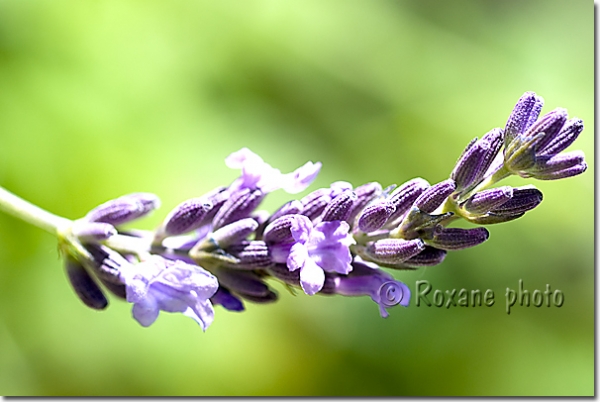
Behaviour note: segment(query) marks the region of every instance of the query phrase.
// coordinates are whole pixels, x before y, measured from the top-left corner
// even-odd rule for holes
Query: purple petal
[[[142,301],[135,304],[132,309],[132,315],[142,326],[147,327],[154,323],[159,315],[159,311],[158,307],[153,299],[149,299]]]
[[[289,255],[287,259],[287,265],[290,271],[294,271],[300,268],[302,268],[309,259],[308,251],[305,245],[301,243],[296,243],[291,247]]]
[[[310,236],[313,229],[313,225],[311,221],[306,217],[302,215],[293,215],[293,219],[291,223],[290,230],[293,237],[297,242],[306,243]]]
[[[321,166],[321,162],[314,163],[309,161],[304,165],[297,169],[293,172],[285,175],[283,175],[283,182],[282,189],[291,194],[295,194],[304,190],[314,181],[320,170]]]
[[[301,286],[304,291],[307,295],[313,295],[319,291],[320,291],[324,284],[325,280],[325,275],[323,270],[316,264],[312,260],[307,260],[300,272],[300,280]]]

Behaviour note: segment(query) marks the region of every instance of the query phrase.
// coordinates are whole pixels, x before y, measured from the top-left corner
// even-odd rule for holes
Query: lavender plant
[[[51,214],[0,188],[0,209],[56,235],[69,282],[82,303],[99,311],[108,307],[107,292],[132,304],[132,316],[143,326],[150,326],[157,318],[160,311],[181,313],[193,319],[205,330],[212,324],[215,304],[232,311],[243,311],[245,302],[270,304],[280,297],[270,286],[273,281],[283,282],[290,289],[299,288],[307,295],[369,296],[379,307],[381,317],[387,317],[387,308],[400,304],[407,307],[410,301],[410,289],[383,269],[414,269],[441,264],[449,251],[469,248],[487,241],[490,232],[482,226],[515,220],[540,204],[543,194],[533,186],[515,188],[495,185],[510,175],[546,180],[562,179],[583,173],[587,168],[582,151],[562,153],[583,131],[583,121],[577,118],[568,119],[566,109],[556,109],[538,119],[544,100],[532,92],[527,92],[517,102],[504,128],[497,128],[470,142],[458,160],[448,179],[432,185],[422,178],[412,179],[397,187],[393,185],[386,188],[374,181],[355,188],[342,180],[285,204],[271,214],[256,209],[270,192],[280,189],[294,195],[306,189],[319,172],[322,164],[309,162],[291,173],[283,174],[246,148],[232,154],[225,161],[228,167],[241,170],[241,176],[228,186],[218,188],[200,197],[184,201],[172,210],[154,231],[119,229],[120,225],[143,217],[159,207],[159,197],[146,193],[128,194],[98,206],[79,219],[71,220]],[[479,226],[469,229],[449,228],[450,223],[462,219]]]

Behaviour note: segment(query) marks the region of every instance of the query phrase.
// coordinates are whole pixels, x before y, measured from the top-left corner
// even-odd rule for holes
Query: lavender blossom
[[[352,270],[351,262],[353,258],[348,247],[356,242],[349,234],[349,226],[346,222],[338,221],[322,222],[314,226],[309,219],[301,215],[294,215],[295,219],[292,223],[290,229],[295,243],[276,245],[272,247],[272,261],[281,263],[286,262],[288,267],[291,271],[300,270],[300,280],[302,288],[307,295],[315,295],[323,286],[325,279],[324,271],[346,274]]]
[[[127,285],[127,301],[133,304],[133,316],[141,325],[146,327],[152,324],[158,316],[160,310],[167,312],[179,312],[193,319],[205,330],[210,326],[214,317],[214,311],[209,298],[214,295],[218,287],[217,279],[212,275],[198,266],[187,264],[181,261],[169,261],[156,255],[148,260],[121,270],[121,281]]]
[[[303,191],[316,177],[319,171],[321,166],[320,162],[315,163],[309,162],[291,173],[283,174],[277,169],[264,162],[262,158],[246,148],[242,149],[229,155],[226,159],[226,164],[229,168],[242,170],[242,176],[229,187],[231,191],[238,191],[242,189],[260,189],[265,194],[281,188],[288,193],[293,194]]]

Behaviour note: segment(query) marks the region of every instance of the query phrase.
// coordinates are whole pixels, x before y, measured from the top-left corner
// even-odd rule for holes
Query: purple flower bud
[[[489,233],[487,229],[480,227],[471,229],[449,228],[445,228],[440,225],[434,231],[433,238],[427,241],[428,244],[436,248],[444,250],[457,250],[464,249],[478,245],[482,243],[488,239]]]
[[[142,217],[160,206],[159,198],[155,195],[150,193],[132,193],[104,203],[88,213],[86,217],[89,221],[109,223],[116,226]]]
[[[288,242],[293,241],[293,237],[290,229],[294,221],[299,218],[297,214],[291,215],[285,215],[275,220],[268,225],[265,229],[263,236],[263,240],[268,244],[279,244]]]
[[[241,300],[236,297],[229,292],[225,287],[219,286],[216,293],[210,298],[213,305],[222,305],[226,309],[230,311],[238,311],[236,312],[244,311],[244,306]]]
[[[72,233],[83,243],[106,240],[106,239],[117,234],[117,230],[111,224],[96,222],[89,222],[83,219],[74,221],[72,228]]]
[[[240,261],[231,268],[242,269],[256,269],[268,267],[272,262],[267,245],[262,241],[257,240],[253,241],[246,241],[232,245],[225,250]]]
[[[328,188],[322,188],[316,190],[302,198],[300,201],[303,206],[302,214],[312,220],[316,218],[321,215],[324,210],[331,201],[331,190]]]
[[[395,212],[389,217],[388,221],[391,222],[399,218],[406,213],[421,194],[430,186],[428,182],[421,178],[415,178],[405,183],[396,189],[391,195],[388,200],[395,208]]]
[[[485,135],[479,140],[474,142],[472,141],[462,154],[451,174],[451,178],[456,181],[456,189],[460,191],[477,185],[485,175],[497,154],[498,154],[502,145],[502,129],[493,129]]]
[[[424,249],[425,245],[421,239],[408,240],[400,239],[382,239],[368,244],[364,250],[367,257],[374,262],[384,264],[396,264],[401,263],[416,255]]]
[[[410,268],[416,268],[428,266],[434,266],[439,264],[443,262],[447,253],[445,250],[438,249],[430,246],[425,246],[425,248],[418,254],[414,256],[403,262],[403,265]]]
[[[543,194],[538,189],[529,187],[525,187],[521,188],[513,188],[513,198],[495,209],[491,212],[497,215],[515,215],[523,213],[532,209],[539,205],[543,199]]]
[[[213,228],[216,229],[240,219],[248,217],[251,213],[260,203],[263,199],[265,195],[262,191],[258,189],[254,190],[246,189],[241,190],[241,191],[233,193],[229,199],[224,204],[216,215],[213,220]]]
[[[509,186],[504,186],[479,192],[470,197],[465,203],[464,208],[469,212],[473,214],[484,214],[502,205],[512,198],[513,194],[513,189]]]
[[[70,283],[73,289],[81,301],[88,307],[98,310],[102,310],[106,308],[108,304],[108,301],[99,287],[83,266],[73,259],[68,257],[66,261],[66,272]]]
[[[223,267],[218,267],[215,271],[215,275],[217,276],[219,283],[223,286],[245,298],[247,296],[263,297],[268,296],[271,291],[269,288],[261,279],[257,274],[251,271],[244,271],[231,269]]]
[[[531,138],[541,133],[542,138],[537,145],[537,150],[542,150],[552,143],[556,138],[560,132],[566,121],[568,116],[567,110],[561,108],[557,108],[545,115],[528,129],[523,135]]]
[[[584,160],[584,155],[582,151],[575,151],[556,155],[549,158],[539,158],[534,168],[529,171],[530,174],[537,179],[542,180],[552,180],[564,178],[576,175],[582,173],[587,169],[587,165]]]
[[[169,236],[178,235],[189,232],[196,229],[201,226],[203,220],[208,211],[212,209],[213,205],[204,198],[194,198],[185,201],[174,208],[166,217],[159,232],[165,236]]]
[[[514,138],[512,142],[506,144],[504,158],[505,166],[509,171],[523,175],[527,173],[536,163],[537,150],[543,150],[545,146],[550,145],[556,138],[564,124],[567,118],[567,113],[565,109],[558,108],[545,115],[533,125],[523,134]]]
[[[353,204],[351,211],[346,221],[350,224],[352,224],[356,218],[361,212],[369,203],[382,195],[382,188],[380,183],[374,182],[370,182],[372,183],[367,183],[356,188],[354,191],[357,197],[357,199]]]
[[[345,221],[349,216],[351,212],[352,208],[354,204],[357,200],[357,196],[355,192],[351,190],[346,190],[334,198],[327,206],[323,212],[322,217],[322,222],[333,221]]]
[[[360,230],[367,233],[375,231],[383,227],[390,217],[395,211],[395,205],[388,200],[383,200],[365,208],[362,213],[358,221],[358,226]]]
[[[274,221],[279,218],[286,215],[296,214],[300,214],[304,208],[303,204],[298,200],[294,200],[285,204],[272,214],[269,220],[269,223]]]
[[[244,239],[258,228],[259,225],[254,218],[245,218],[224,226],[211,234],[212,240],[221,248],[225,248]]]
[[[508,119],[504,132],[504,144],[510,144],[514,138],[528,130],[531,125],[537,120],[544,103],[543,99],[535,94],[534,92],[526,92],[518,101]]]
[[[433,213],[446,199],[456,189],[454,181],[451,179],[446,180],[438,183],[426,189],[416,200],[413,205],[422,211],[428,213]]]
[[[564,150],[575,141],[584,128],[583,121],[577,118],[574,118],[567,121],[563,126],[558,134],[544,145],[543,148],[538,151],[538,156],[550,156],[558,154]]]

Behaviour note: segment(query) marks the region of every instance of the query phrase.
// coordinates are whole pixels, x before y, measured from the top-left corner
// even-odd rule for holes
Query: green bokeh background
[[[46,209],[69,218],[80,217],[97,204],[129,192],[148,191],[161,196],[163,208],[135,226],[151,230],[175,204],[233,180],[237,174],[223,166],[226,155],[246,146],[283,171],[291,171],[308,160],[324,162],[321,174],[307,192],[335,181],[399,183],[420,175],[433,183],[446,178],[467,142],[503,124],[520,94],[531,89],[546,99],[545,112],[560,106],[584,120],[587,127],[572,149],[584,149],[590,169],[582,176],[555,182],[535,182],[545,195],[543,203],[520,220],[491,227],[490,241],[473,249],[450,253],[442,266],[393,274],[414,289],[416,280],[427,280],[437,289],[493,289],[496,305],[476,308],[397,307],[383,320],[371,299],[291,295],[276,283],[281,301],[271,305],[250,305],[243,314],[216,308],[216,320],[206,333],[182,315],[162,314],[153,326],[144,329],[131,319],[130,306],[114,298],[105,312],[86,309],[69,288],[51,235],[0,214],[0,394],[14,395],[593,395],[594,366],[594,184],[593,3],[589,1],[508,0],[408,1],[41,1],[1,0],[0,5],[0,185]],[[561,308],[515,307],[509,316],[504,308],[506,287],[516,289],[521,278],[527,290],[561,289],[566,300]],[[271,210],[289,199],[287,193],[271,193],[263,208]],[[512,177],[507,184],[524,185],[531,181]]]

